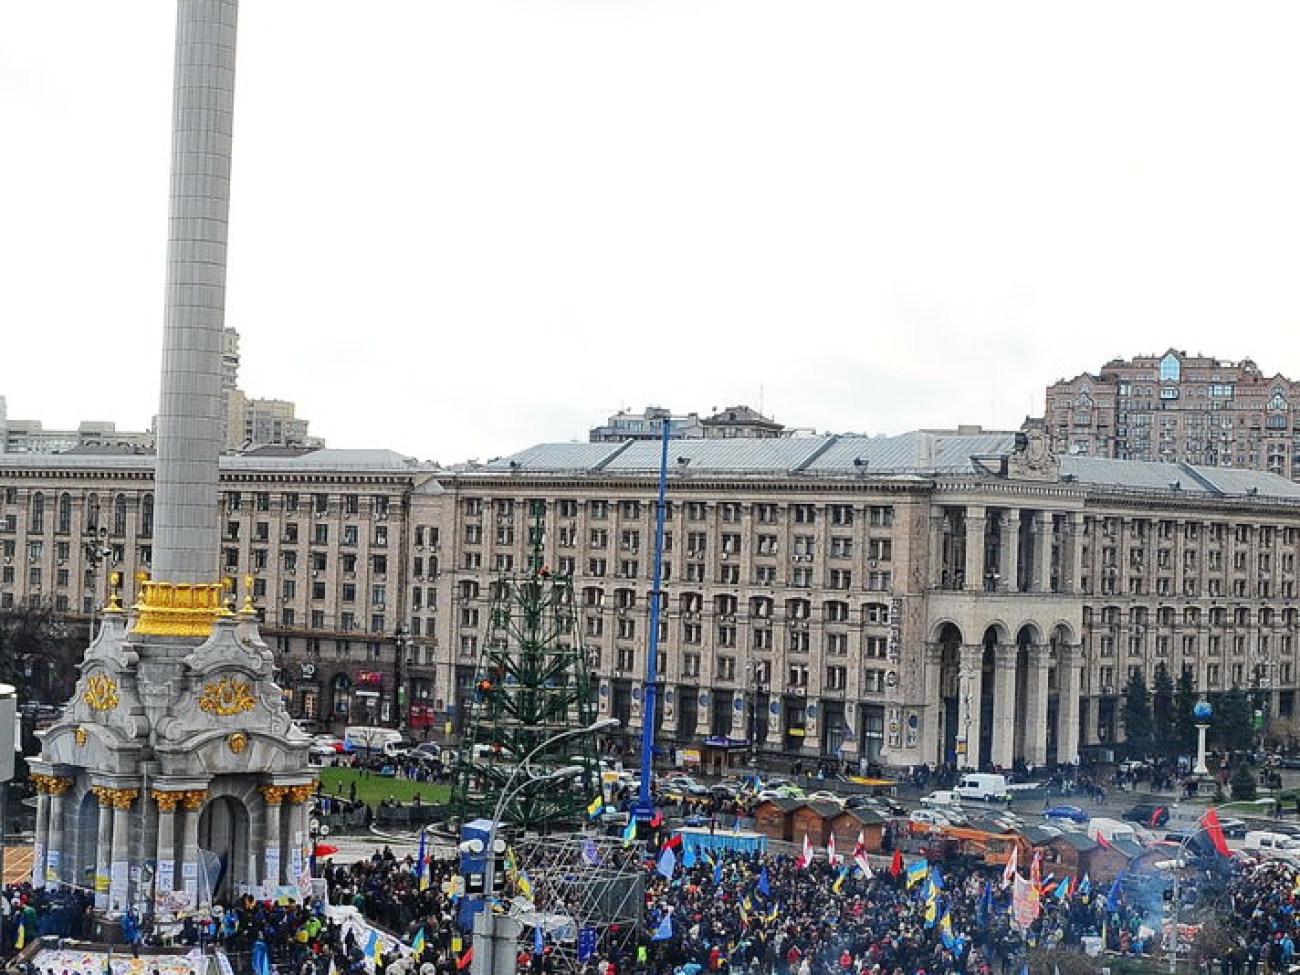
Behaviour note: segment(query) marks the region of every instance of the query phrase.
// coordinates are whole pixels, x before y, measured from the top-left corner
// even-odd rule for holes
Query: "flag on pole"
[[[584,860],[588,863],[594,865],[600,862],[599,852],[593,839],[588,837],[584,839],[582,846],[582,855]]]
[[[684,853],[682,859],[682,864],[684,868],[689,869],[693,868],[698,861],[698,856],[696,848],[693,844],[685,847]]]
[[[897,878],[903,871],[903,861],[901,851],[895,848],[888,871],[893,878]]]
[[[1116,876],[1114,881],[1107,896],[1106,905],[1106,909],[1108,913],[1117,911],[1119,906],[1119,899],[1125,870],[1121,870],[1120,874]]]
[[[837,863],[838,859],[834,833],[829,836],[827,843],[827,852],[828,862],[833,868]]]
[[[907,865],[905,878],[907,890],[911,888],[926,878],[928,874],[928,861],[921,859]]]
[[[666,878],[671,879],[674,873],[677,862],[676,856],[672,848],[665,847],[662,851],[657,864],[657,871]]]
[[[535,955],[541,955],[544,951],[544,936],[541,924],[534,925],[533,940],[533,950]]]
[[[423,925],[417,932],[411,943],[411,948],[414,955],[418,958],[424,951],[426,944],[425,934]]]
[[[871,879],[873,875],[866,849],[864,832],[860,831],[853,852],[853,859],[865,878]]]
[[[1223,830],[1215,808],[1211,805],[1200,820],[1200,824],[1207,832],[1215,849],[1221,856],[1230,857],[1232,853],[1227,845]]]
[[[671,939],[673,935],[672,914],[668,913],[663,918],[653,933],[651,940],[658,941]]]
[[[766,865],[761,869],[757,884],[757,890],[766,898],[770,898],[771,894],[770,880]]]
[[[424,829],[420,830],[419,842],[415,866],[415,873],[418,889],[425,890],[424,878],[426,855],[426,834]]]
[[[851,868],[847,866],[843,866],[839,871],[836,879],[832,885],[832,892],[839,893],[843,886],[845,880]]]
[[[382,963],[382,947],[376,931],[371,929],[365,948],[365,956],[370,959],[373,965],[377,966]],[[269,971],[269,957],[268,959],[268,973]]]
[[[1091,893],[1092,887],[1089,874],[1085,873],[1078,885],[1077,889],[1077,893],[1085,896]]]
[[[604,807],[603,797],[597,795],[591,802],[587,808],[589,818],[594,818],[600,815]]]
[[[805,869],[809,867],[814,857],[814,853],[809,834],[805,833],[803,839],[803,850],[796,865],[800,868]]]
[[[463,970],[467,968],[471,965],[473,958],[473,945],[471,944],[467,950],[459,958],[456,966],[458,970]]]
[[[1063,878],[1055,888],[1054,893],[1055,898],[1059,901],[1064,901],[1068,898],[1070,885],[1070,879],[1068,876]]]
[[[1011,884],[1018,873],[1018,844],[1012,846],[1011,853],[1005,866],[1002,877],[1002,887],[1005,888]]]
[[[628,822],[622,833],[622,837],[624,846],[628,846],[635,840],[637,831],[636,820],[634,816],[629,815]]]

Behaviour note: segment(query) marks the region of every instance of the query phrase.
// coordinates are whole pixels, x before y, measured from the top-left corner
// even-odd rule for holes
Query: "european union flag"
[[[757,890],[766,897],[770,897],[771,895],[769,874],[766,867],[763,867],[760,873],[757,885]]]

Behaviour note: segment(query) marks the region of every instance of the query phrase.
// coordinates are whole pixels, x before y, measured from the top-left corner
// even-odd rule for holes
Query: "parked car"
[[[1169,819],[1170,812],[1166,805],[1148,802],[1136,804],[1123,812],[1121,818],[1128,821],[1135,822],[1150,828],[1159,829],[1165,826]]]
[[[1091,819],[1091,815],[1080,806],[1069,804],[1057,804],[1046,809],[1042,814],[1045,819],[1064,819],[1079,823],[1086,823]]]
[[[1220,825],[1222,830],[1226,837],[1239,839],[1244,837],[1248,829],[1247,824],[1243,820],[1233,817],[1225,817],[1220,819]]]
[[[908,816],[908,823],[929,826],[937,826],[956,825],[948,816],[941,812],[933,809],[918,809],[911,812]]]
[[[329,735],[315,735],[309,750],[309,755],[316,757],[331,758],[345,751],[343,740]]]
[[[955,808],[961,806],[961,796],[951,790],[937,790],[920,798],[920,804],[927,808]]]

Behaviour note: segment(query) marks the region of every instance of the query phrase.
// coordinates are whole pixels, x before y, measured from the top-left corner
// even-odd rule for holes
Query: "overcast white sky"
[[[681,413],[747,403],[792,426],[879,434],[969,422],[1007,429],[1042,411],[1044,386],[1119,358],[1179,348],[1227,359],[1253,357],[1264,371],[1300,378],[1300,143],[1299,6],[1289,3],[899,3],[736,0],[245,0],[241,7],[227,321],[243,335],[241,385],[251,396],[290,399],[331,446],[389,448],[444,463],[505,454],[541,441],[580,439],[609,413],[659,403]],[[171,0],[13,0],[0,5],[0,329],[0,387],[11,416],[65,428],[89,418],[143,430],[156,410],[161,347],[174,11]]]

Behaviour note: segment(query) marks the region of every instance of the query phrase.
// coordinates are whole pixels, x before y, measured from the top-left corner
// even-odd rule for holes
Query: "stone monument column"
[[[49,847],[49,826],[50,796],[44,784],[39,781],[40,776],[33,774],[32,779],[37,789],[37,805],[33,855],[32,884],[34,888],[44,888],[46,868],[45,863],[46,851]]]
[[[72,777],[53,776],[48,779],[49,805],[47,843],[45,851],[44,877],[57,883],[65,877],[66,861],[62,856],[64,828],[63,823],[65,812],[64,796],[73,784]]]
[[[308,803],[314,791],[315,784],[310,782],[289,787],[287,797],[290,804],[287,841],[291,846],[287,870],[291,871],[287,882],[291,884],[298,883],[307,869],[310,856],[305,847],[311,841],[308,829]],[[310,895],[310,891],[304,889],[301,893],[304,898]]]
[[[272,888],[283,883],[282,873],[284,864],[281,817],[281,805],[288,790],[286,786],[272,785],[259,786],[264,802],[265,810],[265,824],[263,882]]]
[[[198,870],[202,868],[198,858],[198,827],[200,814],[208,796],[207,790],[187,790],[181,794],[184,811],[182,849],[183,881],[184,889],[193,895],[193,903],[198,906]]]
[[[101,913],[107,909],[109,904],[109,886],[111,867],[113,824],[111,789],[100,786],[92,786],[91,790],[98,800],[98,823],[96,849],[94,885],[95,909]]]
[[[183,793],[174,791],[154,790],[151,794],[158,808],[158,821],[155,876],[155,891],[171,892],[176,889],[175,880],[176,844],[176,808],[181,800]]]
[[[129,873],[131,862],[131,810],[139,794],[137,789],[111,789],[110,801],[113,809],[109,901],[110,912],[125,911],[129,908]]]

